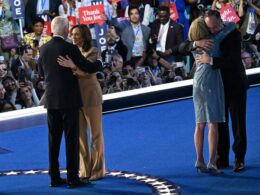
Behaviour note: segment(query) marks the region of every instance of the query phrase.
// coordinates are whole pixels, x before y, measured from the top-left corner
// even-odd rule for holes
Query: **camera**
[[[129,73],[128,69],[124,68],[123,70],[122,68],[122,75],[124,75],[124,76],[129,74]]]
[[[96,76],[98,80],[104,79],[104,74],[100,72],[98,72],[97,71]]]
[[[26,79],[25,76],[26,78],[25,74],[25,70],[23,68],[19,68],[18,71],[18,82],[21,83],[25,83]]]

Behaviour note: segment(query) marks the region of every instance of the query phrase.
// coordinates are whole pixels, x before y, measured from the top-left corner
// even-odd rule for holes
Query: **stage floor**
[[[194,111],[193,104],[191,99],[125,111],[104,115],[103,120],[103,129],[105,141],[105,151],[106,163],[108,174],[103,180],[97,181],[88,186],[70,190],[66,186],[53,189],[49,187],[49,178],[46,172],[48,165],[48,151],[47,136],[48,130],[46,125],[37,126],[9,131],[0,131],[0,194],[9,194],[20,193],[24,194],[33,193],[55,193],[102,194],[172,194],[179,191],[183,194],[260,194],[260,122],[259,118],[260,108],[260,87],[249,88],[248,95],[247,108],[247,126],[248,148],[246,158],[246,170],[241,173],[233,173],[232,168],[234,157],[232,150],[230,153],[230,167],[223,170],[224,174],[217,176],[213,176],[206,174],[198,174],[193,166],[196,158],[193,140],[194,126]],[[65,167],[65,160],[64,143],[62,143],[60,157],[61,167]],[[204,154],[206,160],[208,159],[207,140],[205,140]],[[34,120],[33,117],[29,120]]]

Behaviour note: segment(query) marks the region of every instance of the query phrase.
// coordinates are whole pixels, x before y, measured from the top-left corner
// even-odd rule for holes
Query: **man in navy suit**
[[[158,16],[159,18],[154,21],[151,25],[151,30],[150,35],[149,42],[154,50],[156,50],[159,55],[169,62],[177,61],[181,60],[175,58],[178,57],[178,48],[180,44],[181,43],[182,43],[184,39],[183,26],[179,24],[170,18],[170,12],[169,7],[165,6],[160,6],[158,9]]]
[[[46,98],[44,107],[47,108],[47,114],[49,133],[49,173],[51,178],[51,182],[50,186],[53,187],[59,186],[64,184],[65,180],[61,179],[60,175],[58,158],[59,158],[60,145],[63,132],[64,129],[66,148],[67,170],[67,184],[69,188],[75,187],[84,184],[78,177],[79,161],[79,110],[82,105],[81,97],[78,82],[78,78],[74,75],[72,70],[76,71],[77,67],[86,72],[93,73],[102,70],[102,65],[100,61],[93,63],[85,59],[81,54],[78,48],[74,45],[65,41],[69,33],[68,26],[68,19],[59,16],[53,19],[51,27],[53,34],[53,38],[47,43],[40,48],[39,67],[39,71],[40,75],[45,77],[45,81],[46,89],[45,94]],[[69,68],[60,66],[57,61],[59,56],[67,56],[72,59],[76,66]]]

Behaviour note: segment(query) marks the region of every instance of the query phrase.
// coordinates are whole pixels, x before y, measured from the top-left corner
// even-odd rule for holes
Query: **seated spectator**
[[[20,82],[20,84],[17,96],[18,102],[18,104],[16,104],[16,108],[19,109],[29,108],[38,106],[39,104],[39,99],[33,86],[32,82],[28,81],[26,83],[22,84]]]
[[[19,81],[19,82],[23,82],[26,80],[34,80],[35,74],[35,72],[32,67],[30,63],[32,63],[33,55],[33,51],[30,45],[23,45],[17,49],[18,53],[18,58],[13,61],[11,68],[12,73],[15,79]]]
[[[214,0],[212,4],[212,9],[214,10],[218,10],[219,12],[219,10],[227,5],[228,2],[229,4],[229,0]]]
[[[6,100],[5,94],[6,92],[4,87],[2,83],[0,81],[0,113],[14,110],[16,109],[14,105],[7,99]]]
[[[32,26],[33,32],[25,35],[23,39],[23,42],[28,45],[30,45],[33,50],[33,58],[34,58],[38,59],[39,53],[39,47],[40,47],[44,44],[48,42],[51,38],[52,37],[43,34],[44,25],[44,21],[43,19],[39,17],[35,17],[32,21]]]

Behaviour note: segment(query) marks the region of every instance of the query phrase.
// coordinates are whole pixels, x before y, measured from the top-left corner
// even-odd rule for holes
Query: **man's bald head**
[[[66,17],[58,16],[56,17],[52,20],[51,25],[52,32],[54,36],[57,35],[64,37],[66,39],[68,35],[69,31],[69,23],[67,18]]]

